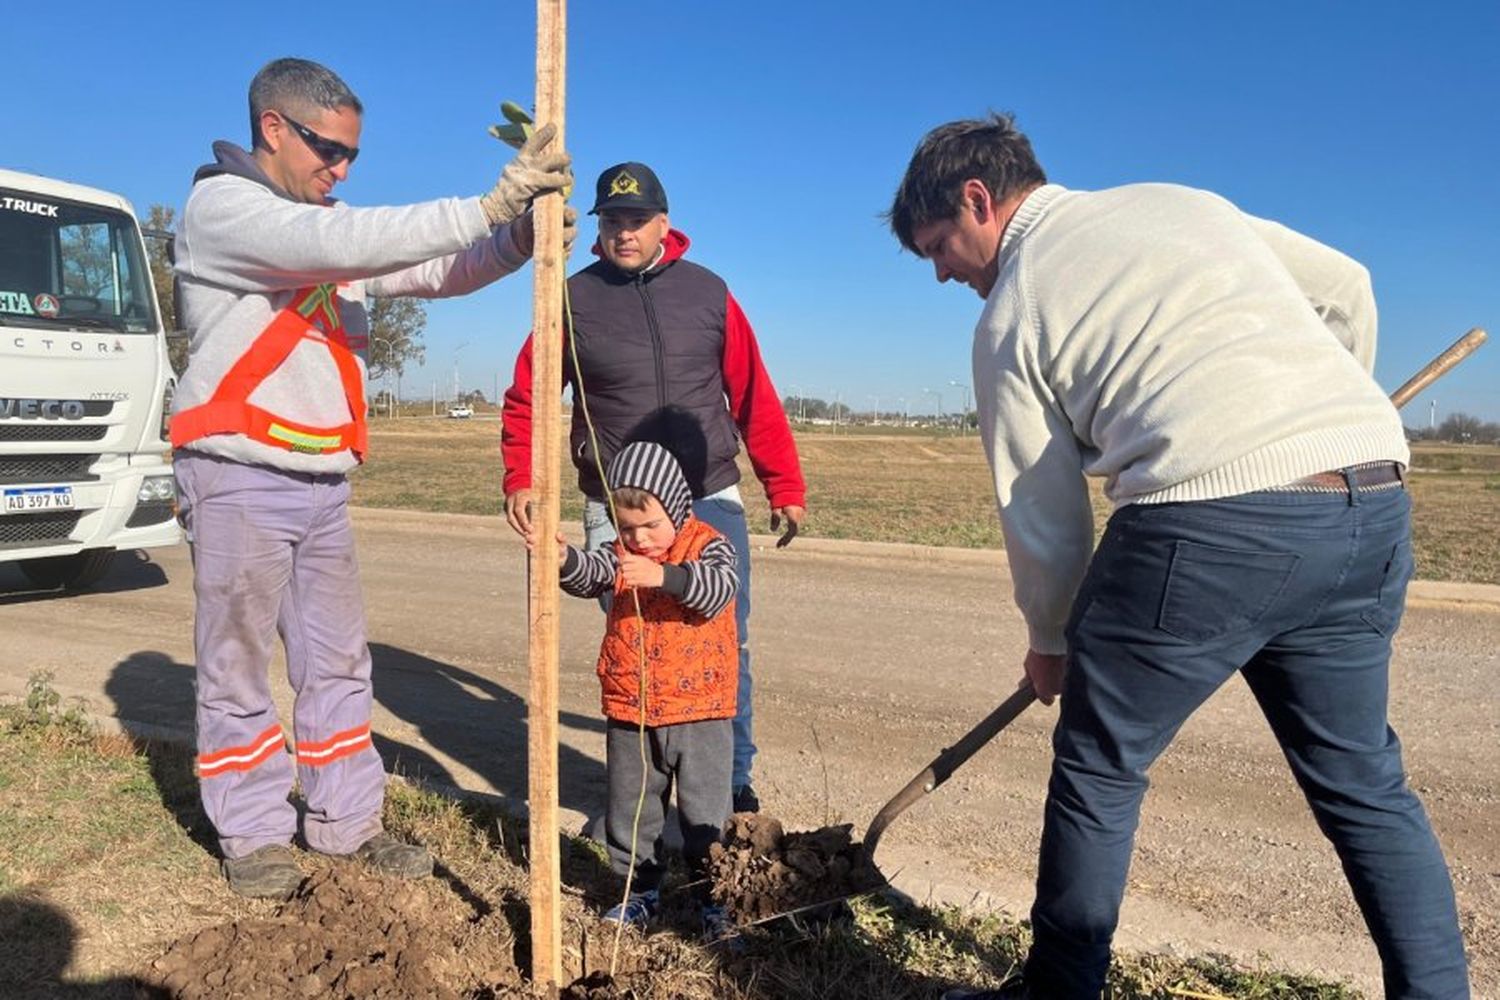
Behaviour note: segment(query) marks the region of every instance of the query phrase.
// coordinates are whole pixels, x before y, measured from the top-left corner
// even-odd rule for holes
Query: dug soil
[[[380,1000],[529,997],[534,994],[523,969],[530,918],[519,899],[498,908],[471,894],[452,891],[441,879],[410,882],[391,879],[354,864],[331,862],[308,877],[292,898],[266,916],[231,920],[175,940],[141,975],[146,984],[177,1000],[348,998]],[[738,814],[728,826],[724,843],[713,847],[710,894],[741,926],[808,911],[882,887],[886,882],[844,825],[787,834],[779,820],[763,814]],[[565,1000],[599,1000],[646,995],[639,982],[661,959],[627,949],[615,975],[584,968],[592,924],[596,951],[602,951],[611,932],[590,919],[564,920],[565,974],[575,978],[559,995]],[[631,934],[628,945],[643,943]]]
[[[816,911],[886,885],[886,879],[871,863],[862,844],[852,841],[850,824],[824,827],[814,831],[785,833],[780,821],[768,815],[746,813],[733,816],[723,843],[711,847],[710,870],[713,900],[726,909],[737,924],[744,926],[781,916]]]

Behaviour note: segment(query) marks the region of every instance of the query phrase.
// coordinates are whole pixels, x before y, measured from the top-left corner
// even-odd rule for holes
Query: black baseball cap
[[[609,167],[601,173],[596,183],[596,201],[589,214],[597,214],[605,210],[619,209],[663,213],[669,209],[666,194],[654,171],[643,163],[628,161]]]

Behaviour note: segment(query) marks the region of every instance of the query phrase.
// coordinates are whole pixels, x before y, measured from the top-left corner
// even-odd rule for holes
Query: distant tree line
[[[838,400],[830,402],[820,398],[789,395],[781,400],[784,410],[791,422],[820,423],[934,426],[958,429],[961,422],[965,422],[968,428],[977,428],[977,413],[971,409],[965,414],[948,411],[935,415],[928,413],[911,413],[907,408],[873,407],[856,410]]]
[[[1406,428],[1408,438],[1413,441],[1426,441],[1465,444],[1500,444],[1500,423],[1487,422],[1463,412],[1453,412],[1437,427]]]

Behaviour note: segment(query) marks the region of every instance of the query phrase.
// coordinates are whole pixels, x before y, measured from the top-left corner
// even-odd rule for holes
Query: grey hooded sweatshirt
[[[175,391],[174,414],[210,400],[225,374],[302,287],[334,282],[345,334],[364,372],[368,356],[367,297],[451,297],[474,291],[520,268],[528,258],[517,247],[508,225],[492,231],[478,197],[445,199],[399,207],[353,208],[335,200],[324,206],[295,201],[273,184],[246,150],[223,141],[214,143],[215,162],[197,170],[175,243],[179,320],[190,333],[189,364]],[[285,419],[317,427],[345,425],[351,417],[335,361],[325,344],[307,338],[251,393],[249,401]],[[298,453],[235,434],[220,434],[191,441],[186,448],[230,459],[308,473],[345,473],[359,463],[350,450],[326,454]]]

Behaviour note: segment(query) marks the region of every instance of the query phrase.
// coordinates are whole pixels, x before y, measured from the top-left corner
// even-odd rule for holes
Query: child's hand
[[[556,541],[558,545],[559,559],[561,561],[566,559],[567,549],[567,544],[564,535],[559,531],[556,536]],[[535,532],[524,535],[527,551],[533,554],[535,553]]]
[[[659,588],[664,583],[664,570],[661,564],[645,556],[625,550],[622,549],[619,559],[619,576],[625,587],[644,588]]]

